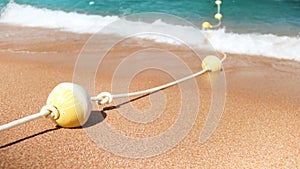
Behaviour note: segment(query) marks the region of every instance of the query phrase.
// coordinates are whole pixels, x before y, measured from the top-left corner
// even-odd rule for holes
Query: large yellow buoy
[[[222,67],[222,61],[217,57],[213,55],[209,55],[207,56],[206,56],[202,62],[202,69],[207,69],[212,72],[220,71]]]
[[[58,125],[62,127],[68,128],[79,127],[85,124],[88,119],[90,115],[91,107],[90,97],[85,89],[80,86],[76,84],[70,83],[61,83],[55,87],[49,95],[48,99],[47,100],[47,105],[50,105],[55,107],[58,111],[59,115],[55,120],[55,118],[51,119]]]

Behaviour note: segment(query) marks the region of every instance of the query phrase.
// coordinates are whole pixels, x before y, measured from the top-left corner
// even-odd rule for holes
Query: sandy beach
[[[150,158],[134,159],[121,157],[98,147],[88,136],[85,129],[80,128],[72,129],[57,128],[49,119],[42,118],[0,133],[0,168],[7,168],[300,168],[300,87],[300,62],[270,58],[266,57],[229,54],[224,64],[227,85],[225,109],[217,129],[209,140],[203,144],[199,144],[198,140],[206,119],[210,104],[211,94],[209,78],[207,74],[196,79],[200,92],[199,97],[201,101],[195,122],[189,134],[176,146],[167,152]],[[25,28],[1,25],[0,30],[0,60],[0,99],[0,125],[25,116],[39,112],[41,107],[45,104],[49,93],[59,82],[72,82],[75,63],[82,47],[90,36],[86,34],[75,34],[36,28]],[[162,114],[154,121],[148,124],[137,124],[126,119],[119,114],[117,109],[104,109],[115,104],[99,106],[99,111],[104,110],[105,118],[97,121],[98,114],[91,115],[96,122],[91,119],[89,129],[105,121],[130,137],[147,137],[157,135],[172,125],[178,115],[178,100],[179,96],[178,85],[161,91],[166,96],[167,104]],[[168,45],[156,44],[150,41],[137,41],[133,44],[131,40],[113,49],[105,63],[109,63],[98,70],[97,77],[95,83],[96,93],[102,91],[109,91],[115,66],[119,64],[126,55],[147,47],[162,47],[178,54],[185,54],[185,48]],[[131,91],[141,90],[163,84],[173,80],[168,74],[155,70],[150,70],[137,75],[131,82],[130,87]],[[132,106],[141,111],[149,109],[149,95],[131,102]],[[182,58],[190,68],[194,72],[200,69],[201,62],[193,57],[186,56]],[[33,33],[40,38],[23,38]],[[122,79],[116,81],[121,83]]]

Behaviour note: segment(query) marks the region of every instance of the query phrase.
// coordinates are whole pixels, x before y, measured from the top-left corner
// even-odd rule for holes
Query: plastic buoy
[[[59,114],[58,118],[52,118],[52,122],[53,121],[58,125],[62,127],[68,128],[79,127],[85,124],[88,119],[90,115],[91,108],[91,104],[90,97],[85,89],[78,85],[73,83],[60,83],[55,87],[49,95],[48,99],[47,100],[47,105],[49,105],[53,106],[57,108]]]
[[[202,25],[202,29],[206,30],[208,29],[212,29],[219,28],[221,25],[221,20],[223,16],[222,17],[221,11],[221,7],[222,1],[220,0],[216,0],[215,3],[217,6],[217,12],[214,16],[215,19],[218,20],[218,23],[214,25],[212,25],[208,22],[203,22]]]
[[[222,67],[222,61],[217,57],[213,55],[209,55],[207,56],[206,56],[204,60],[202,62],[202,68],[205,69],[206,69],[212,72],[220,71]]]
[[[203,22],[202,24],[202,28],[205,29],[210,29],[211,28],[211,24],[208,22]]]
[[[215,16],[215,19],[221,20],[222,18],[222,14],[218,13],[216,14],[215,14],[214,18]]]
[[[217,5],[221,5],[222,2],[220,0],[216,0],[218,1],[215,1],[216,6]]]

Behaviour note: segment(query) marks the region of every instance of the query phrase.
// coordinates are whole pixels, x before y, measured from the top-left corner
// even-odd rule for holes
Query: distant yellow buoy
[[[218,23],[214,25],[212,25],[208,22],[203,22],[202,25],[202,29],[206,30],[208,29],[212,29],[219,28],[221,25],[222,14],[221,13],[221,7],[222,1],[220,0],[216,0],[215,3],[217,6],[217,12],[214,17],[217,21],[218,19]]]
[[[51,105],[57,108],[59,115],[57,119],[53,118],[52,120],[58,125],[62,127],[68,128],[79,127],[85,124],[88,119],[90,115],[91,107],[90,97],[85,89],[80,86],[76,84],[70,83],[61,83],[55,87],[49,95],[49,96],[47,100],[47,105]]]
[[[215,3],[217,5],[221,5],[222,2],[220,0],[216,0]]]
[[[209,55],[207,56],[206,56],[202,62],[202,69],[206,69],[212,72],[220,71],[222,67],[222,61],[217,57],[213,55]]]
[[[208,22],[203,22],[202,24],[202,28],[205,29],[210,29],[211,28],[211,24]]]
[[[222,18],[222,14],[218,13],[217,14],[216,13],[214,17],[216,18],[214,19],[221,20]]]

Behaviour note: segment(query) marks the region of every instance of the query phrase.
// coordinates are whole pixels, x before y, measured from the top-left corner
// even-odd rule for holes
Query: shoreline
[[[216,47],[218,52],[223,51],[230,54],[267,57],[272,59],[287,60],[298,62],[300,62],[297,52],[298,50],[299,41],[298,36],[281,36],[274,34],[263,34],[255,33],[241,34],[233,32],[226,32],[223,27],[220,32],[213,32],[211,31],[203,32],[201,33],[208,38],[203,42],[197,41],[196,46],[206,46],[207,39],[210,41],[209,49]],[[57,28],[31,27],[0,23],[0,33],[5,36],[0,36],[0,40],[7,41],[4,39],[10,38],[14,39],[14,43],[25,45],[21,49],[14,46],[8,46],[8,44],[2,44],[0,50],[8,49],[17,53],[21,52],[26,53],[47,53],[52,54],[64,52],[64,48],[78,46],[82,47],[87,40],[95,34],[91,33],[85,33],[73,32]],[[174,42],[170,39],[161,39],[153,37],[148,37],[146,36],[142,38],[134,38],[139,41],[151,41],[157,44],[173,46],[181,46],[185,44],[178,44],[178,42]],[[231,46],[220,47],[220,43],[226,44],[231,42],[227,40],[234,41],[239,40],[230,36],[241,36],[242,41],[240,43],[245,43],[250,46],[240,46],[238,42],[232,44],[236,46]],[[98,34],[99,36],[110,37],[121,37],[121,35],[116,33],[112,33],[110,34]],[[265,53],[255,48],[262,48],[268,51],[274,51],[272,52]],[[58,43],[48,47],[47,41]],[[67,42],[68,46],[61,47],[61,42]],[[291,48],[293,52],[292,53],[286,52],[286,48]],[[224,41],[217,42],[217,39],[221,39],[224,38]],[[193,41],[193,37],[190,37],[187,41]],[[235,48],[237,45],[237,49],[233,50],[229,50],[228,48]],[[283,45],[284,49],[280,45],[288,43],[288,46]],[[187,45],[194,46],[195,43],[191,43]],[[27,45],[29,44],[34,44],[38,47]],[[253,47],[253,43],[257,43],[257,45]],[[77,52],[78,52],[78,49],[71,49]],[[32,43],[27,43],[29,39]],[[277,51],[280,55],[273,52]],[[197,47],[194,48],[202,51]],[[246,50],[243,48],[250,48],[251,48]],[[254,35],[252,37],[246,37]],[[271,39],[275,37],[278,38]]]

